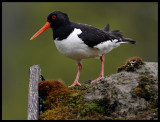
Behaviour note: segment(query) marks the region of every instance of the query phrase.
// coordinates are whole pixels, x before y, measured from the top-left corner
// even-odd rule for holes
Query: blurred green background
[[[39,64],[42,70],[42,73],[46,80],[62,79],[66,85],[71,85],[76,77],[77,70],[77,66],[74,60],[68,58],[59,53],[56,48],[53,39],[51,29],[46,30],[42,35],[31,41],[30,38],[36,32],[46,23],[46,19],[49,13],[58,10],[67,13],[71,21],[92,25],[99,28],[103,28],[106,24],[110,24],[111,30],[122,30],[124,37],[129,37],[136,41],[136,45],[123,44],[109,53],[105,57],[105,75],[109,75],[116,72],[118,67],[124,64],[126,60],[132,57],[139,56],[145,61],[154,62],[158,62],[158,2],[3,2],[2,5],[2,120],[27,120],[28,96],[29,72],[30,65]],[[80,78],[81,83],[90,79],[95,79],[99,76],[100,70],[100,60],[94,59],[83,60],[82,65],[83,67]]]

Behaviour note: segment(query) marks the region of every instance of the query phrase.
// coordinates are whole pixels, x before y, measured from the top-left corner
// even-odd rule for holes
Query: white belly
[[[93,48],[87,46],[87,45],[77,36],[83,32],[79,29],[77,29],[75,28],[73,32],[65,39],[60,41],[56,39],[55,40],[55,44],[57,48],[59,51],[60,52],[64,55],[73,59],[79,61],[82,59],[88,58],[101,56],[103,54],[107,53],[113,49],[114,47],[112,42],[111,44],[111,41],[106,42],[99,44]],[[115,47],[119,46],[119,43],[118,45],[114,43]]]

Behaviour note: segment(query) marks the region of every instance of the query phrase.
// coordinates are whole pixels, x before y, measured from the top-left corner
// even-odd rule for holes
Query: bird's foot
[[[91,81],[91,84],[100,80],[103,76],[101,75],[95,80]]]
[[[70,86],[68,87],[74,87],[75,85],[82,86],[78,81],[76,81]]]

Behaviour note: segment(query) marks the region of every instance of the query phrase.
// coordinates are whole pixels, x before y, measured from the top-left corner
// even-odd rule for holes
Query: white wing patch
[[[112,40],[108,40],[101,43],[93,47],[96,48],[97,48],[105,54],[106,53],[107,53],[113,49],[121,45],[119,43],[115,43],[119,40],[115,39],[114,40],[110,41]]]

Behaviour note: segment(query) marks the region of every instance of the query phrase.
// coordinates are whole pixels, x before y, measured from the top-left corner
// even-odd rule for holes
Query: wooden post
[[[28,102],[28,120],[38,120],[39,114],[39,83],[41,80],[41,70],[39,65],[33,65],[32,67],[31,65],[29,72],[30,70],[29,74],[30,73],[29,83],[29,87]]]

